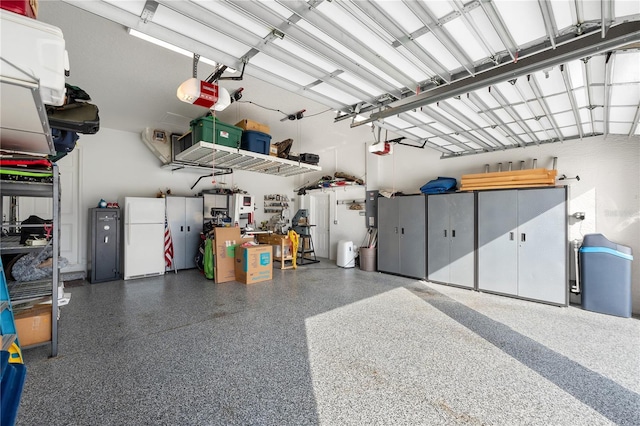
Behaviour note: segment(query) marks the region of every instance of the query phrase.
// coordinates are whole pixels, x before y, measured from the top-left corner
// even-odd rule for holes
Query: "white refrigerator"
[[[124,280],[165,274],[164,247],[165,205],[165,200],[160,198],[126,197],[124,203]]]

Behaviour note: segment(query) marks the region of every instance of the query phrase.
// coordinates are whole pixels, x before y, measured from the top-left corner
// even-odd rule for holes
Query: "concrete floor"
[[[24,351],[28,374],[18,415],[17,425],[521,425],[640,425],[640,321],[587,312],[575,307],[562,308],[356,269],[343,269],[325,261],[288,271],[274,270],[274,280],[248,286],[237,283],[214,284],[194,270],[152,278],[71,287],[72,302],[61,310],[58,358],[48,359],[48,346]]]

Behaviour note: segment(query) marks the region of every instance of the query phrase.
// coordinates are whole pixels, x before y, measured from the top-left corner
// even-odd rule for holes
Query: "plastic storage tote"
[[[630,317],[632,308],[631,291],[631,265],[633,258],[631,248],[611,242],[601,234],[589,234],[584,237],[582,246],[579,250],[580,270],[582,293],[582,305],[585,310],[623,317]]]
[[[24,81],[39,83],[40,96],[44,104],[59,106],[64,103],[65,93],[65,71],[68,67],[68,58],[62,31],[57,27],[11,12],[0,9],[0,33],[2,58],[6,60],[0,61],[0,75]]]
[[[256,131],[247,130],[242,132],[241,143],[240,145],[241,149],[262,154],[269,155],[270,148],[271,136],[265,133],[260,132]]]
[[[242,135],[242,129],[222,122],[215,118],[215,132],[216,138],[215,143],[221,145],[236,148],[240,147],[240,142]],[[214,123],[212,115],[195,119],[191,121],[192,139],[193,144],[203,141],[208,142],[213,142],[214,128]]]

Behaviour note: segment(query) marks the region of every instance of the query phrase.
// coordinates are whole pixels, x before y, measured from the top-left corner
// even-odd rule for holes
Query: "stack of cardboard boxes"
[[[239,228],[231,227],[214,228],[214,279],[216,283],[236,281],[246,284],[252,284],[272,279],[272,245],[262,245],[243,247],[242,244],[248,240],[242,240]]]

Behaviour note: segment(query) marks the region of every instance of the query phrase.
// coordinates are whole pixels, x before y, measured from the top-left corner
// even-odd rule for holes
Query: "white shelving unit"
[[[228,169],[249,171],[287,177],[311,172],[322,171],[321,167],[272,156],[216,144],[214,149],[214,143],[200,141],[174,157],[175,161],[165,166],[175,169],[181,167],[206,167],[210,169],[214,166]]]

